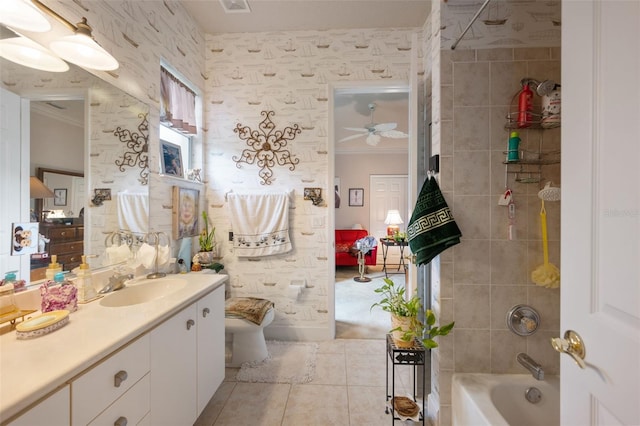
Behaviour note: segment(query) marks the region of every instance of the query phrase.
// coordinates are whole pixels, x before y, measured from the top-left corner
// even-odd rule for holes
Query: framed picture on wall
[[[181,146],[162,140],[160,141],[161,155],[161,172],[166,175],[184,178],[184,171]]]
[[[363,206],[364,204],[364,189],[362,188],[349,188],[349,206]]]
[[[199,190],[184,188],[174,185],[172,201],[173,206],[172,211],[173,239],[180,239],[186,237],[193,237],[199,235],[198,221],[199,213]]]
[[[54,205],[57,206],[66,206],[67,204],[67,189],[54,189]]]

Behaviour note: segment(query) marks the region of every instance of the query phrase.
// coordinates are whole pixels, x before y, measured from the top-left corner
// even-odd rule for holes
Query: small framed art
[[[364,204],[364,189],[362,188],[349,188],[349,206],[363,206]]]
[[[173,207],[172,211],[173,215],[173,238],[178,239],[197,236],[199,235],[198,221],[199,211],[199,190],[184,188],[178,186],[174,186],[172,199]]]
[[[66,206],[67,204],[67,189],[54,189],[54,205],[57,206]]]
[[[160,141],[161,153],[161,170],[164,175],[166,175],[184,178],[184,171],[181,147],[178,145],[162,140]]]

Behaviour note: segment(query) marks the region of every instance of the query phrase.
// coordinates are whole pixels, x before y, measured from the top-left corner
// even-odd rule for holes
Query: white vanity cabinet
[[[151,424],[172,426],[193,424],[224,378],[224,287],[220,287],[186,308],[159,326],[150,333],[151,379]]]
[[[72,425],[105,424],[113,425],[119,418],[126,419],[128,424],[136,424],[149,410],[149,398],[144,396],[149,395],[149,383],[146,377],[150,371],[149,348],[149,338],[148,334],[141,337],[110,356],[87,372],[71,382],[72,400]],[[105,409],[107,414],[101,415]]]
[[[8,424],[8,426],[61,426],[70,424],[70,386],[68,384],[36,405],[32,408]]]

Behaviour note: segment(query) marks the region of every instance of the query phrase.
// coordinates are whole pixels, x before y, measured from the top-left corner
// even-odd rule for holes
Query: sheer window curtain
[[[189,134],[197,134],[195,112],[195,93],[169,72],[163,67],[161,67],[161,95],[160,118],[161,122],[168,125],[177,130]]]

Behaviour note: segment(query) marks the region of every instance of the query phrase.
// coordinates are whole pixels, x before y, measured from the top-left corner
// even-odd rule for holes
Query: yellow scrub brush
[[[544,263],[536,268],[531,274],[531,279],[536,284],[548,288],[558,288],[560,284],[560,270],[554,265],[549,263],[548,246],[547,225],[545,205],[545,201],[559,201],[561,193],[559,188],[552,187],[549,181],[542,190],[537,194],[542,201],[540,214],[541,224]]]

